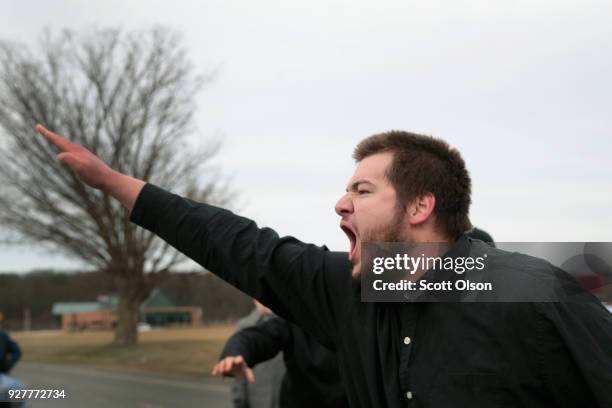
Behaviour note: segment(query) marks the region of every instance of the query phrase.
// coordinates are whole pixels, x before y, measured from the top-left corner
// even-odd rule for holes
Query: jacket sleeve
[[[569,302],[551,302],[538,304],[541,311],[552,324],[575,362],[597,402],[599,407],[612,407],[612,316],[601,303],[586,292],[581,299]]]
[[[20,359],[22,354],[20,348],[16,342],[9,338],[7,343],[6,350],[9,356],[6,362],[6,369],[8,373]]]
[[[274,317],[265,320],[256,325],[240,330],[228,339],[220,358],[242,355],[249,367],[253,367],[258,364],[272,358],[285,348],[290,338],[290,331],[289,324],[281,318]]]
[[[260,228],[252,220],[238,216],[227,210],[213,206],[192,201],[170,193],[151,184],[146,184],[140,194],[131,213],[131,221],[149,230],[192,259],[227,282],[269,307],[278,315],[298,324],[330,348],[334,346],[337,327],[343,322],[348,310],[351,287],[350,265],[345,253],[330,252],[326,248],[304,243],[292,237],[280,237],[270,228]]]

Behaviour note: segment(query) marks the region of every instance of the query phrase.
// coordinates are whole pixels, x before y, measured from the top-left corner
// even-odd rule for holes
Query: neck
[[[448,243],[456,241],[450,238],[447,234],[442,233],[436,229],[430,228],[413,228],[410,232],[408,236],[408,241],[416,243]]]

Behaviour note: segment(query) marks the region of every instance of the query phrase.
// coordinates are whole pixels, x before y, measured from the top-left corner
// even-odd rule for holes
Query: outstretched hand
[[[85,183],[94,188],[101,189],[115,198],[123,204],[128,210],[132,209],[139,194],[146,182],[125,175],[115,171],[108,166],[99,158],[82,146],[71,142],[63,137],[55,133],[50,131],[40,124],[37,124],[36,130],[59,149],[58,159],[62,162],[69,166],[72,171]]]
[[[88,150],[82,146],[71,142],[63,137],[55,133],[50,131],[40,124],[37,124],[36,130],[59,149],[58,159],[63,163],[69,166],[82,181],[92,187],[99,189],[104,189],[105,185],[113,175],[113,170]]]
[[[247,365],[242,356],[231,356],[227,357],[220,361],[216,364],[212,371],[212,375],[218,376],[219,375],[232,376],[240,378],[245,378],[248,383],[255,383],[255,377],[253,372],[251,368]]]

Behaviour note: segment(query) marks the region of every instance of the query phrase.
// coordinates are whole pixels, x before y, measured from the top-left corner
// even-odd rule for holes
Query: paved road
[[[122,373],[108,370],[55,365],[20,363],[12,373],[23,381],[28,389],[65,389],[66,398],[62,400],[33,400],[31,404],[32,408],[74,408],[78,407],[97,408],[115,407],[120,408],[189,408],[193,407],[204,408],[227,408],[231,406],[229,398],[229,383],[225,384],[169,378],[160,376]]]

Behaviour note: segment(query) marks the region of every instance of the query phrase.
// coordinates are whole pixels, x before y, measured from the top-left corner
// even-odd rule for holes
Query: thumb
[[[255,377],[252,369],[248,367],[246,367],[244,371],[244,372],[247,382],[251,384],[255,383]]]
[[[61,162],[68,165],[70,168],[75,169],[79,162],[78,160],[73,154],[64,152],[59,154],[58,153],[57,157],[59,160]]]

